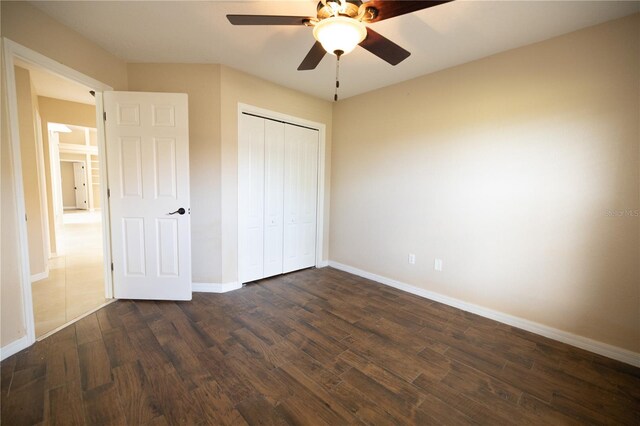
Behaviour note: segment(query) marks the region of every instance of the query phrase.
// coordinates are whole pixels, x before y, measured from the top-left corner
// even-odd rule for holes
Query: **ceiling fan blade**
[[[360,46],[394,66],[406,59],[411,53],[401,47],[390,40],[369,28],[367,28],[367,36],[360,44]]]
[[[234,25],[304,25],[311,18],[304,16],[286,16],[264,15],[237,15],[229,14],[227,17],[230,23]]]
[[[302,62],[297,69],[299,70],[311,70],[315,69],[320,62],[322,60],[326,53],[320,42],[316,41]]]
[[[405,14],[447,3],[454,0],[438,0],[434,1],[426,0],[418,1],[402,0],[370,0],[362,5],[361,7],[367,8],[374,7],[377,11],[377,15],[366,21],[371,23],[380,21]]]

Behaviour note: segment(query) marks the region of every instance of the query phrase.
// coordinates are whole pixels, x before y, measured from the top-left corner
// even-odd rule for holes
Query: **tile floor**
[[[104,296],[103,257],[101,222],[100,212],[71,211],[64,214],[63,227],[59,231],[60,254],[49,261],[49,278],[32,283],[36,337],[39,337],[107,302]]]

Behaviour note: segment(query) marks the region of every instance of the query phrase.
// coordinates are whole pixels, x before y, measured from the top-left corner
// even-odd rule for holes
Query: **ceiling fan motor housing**
[[[354,18],[358,16],[359,12],[359,8],[362,4],[362,0],[323,0],[318,3],[317,10],[317,16],[318,20],[325,19],[335,15],[334,8],[338,8],[340,15]]]

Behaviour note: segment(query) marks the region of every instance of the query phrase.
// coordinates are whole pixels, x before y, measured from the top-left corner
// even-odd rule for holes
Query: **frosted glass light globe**
[[[352,18],[340,16],[323,19],[315,25],[313,31],[314,36],[322,45],[327,52],[333,54],[337,51],[342,51],[344,55],[350,52],[361,42],[365,39],[367,33],[365,25],[361,22]]]

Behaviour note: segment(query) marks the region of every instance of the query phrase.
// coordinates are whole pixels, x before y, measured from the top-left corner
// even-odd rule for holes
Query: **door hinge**
[[[25,221],[29,220],[27,218],[27,214],[25,214]]]
[[[107,192],[107,197],[110,198],[110,193],[111,195],[110,190],[108,187]]]
[[[107,114],[105,110],[103,113],[103,120],[106,121],[107,119]]]
[[[114,271],[114,264],[115,263],[111,262],[111,271]]]

